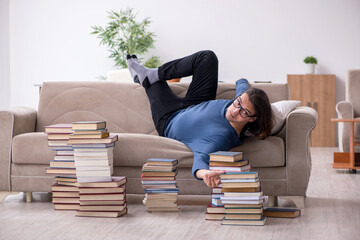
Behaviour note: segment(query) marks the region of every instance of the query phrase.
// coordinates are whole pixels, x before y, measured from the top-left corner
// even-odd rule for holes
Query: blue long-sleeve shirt
[[[220,151],[228,151],[232,148],[241,144],[243,139],[243,131],[239,138],[238,134],[226,118],[226,109],[235,100],[210,100],[178,111],[172,115],[165,130],[165,136],[182,142],[192,150],[194,154],[194,160],[192,170],[193,175],[196,177],[196,171],[200,169],[209,169],[209,153]],[[249,88],[248,81],[245,79],[241,79],[236,82],[236,98],[244,91]]]

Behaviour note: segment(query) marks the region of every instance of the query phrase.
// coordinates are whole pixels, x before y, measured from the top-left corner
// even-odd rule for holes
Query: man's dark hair
[[[250,103],[251,103],[255,111],[256,119],[254,122],[249,122],[246,127],[248,131],[256,136],[260,139],[264,139],[270,135],[274,123],[272,110],[271,105],[269,99],[267,95],[263,90],[256,88],[249,88],[243,92],[248,94]]]

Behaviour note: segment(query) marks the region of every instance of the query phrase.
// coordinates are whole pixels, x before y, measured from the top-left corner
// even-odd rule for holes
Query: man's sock
[[[129,70],[130,70],[131,73],[133,71],[136,75],[134,76],[133,77],[135,81],[135,76],[137,75],[139,80],[141,84],[141,85],[146,86],[151,85],[159,80],[158,71],[158,69],[157,68],[151,69],[145,67],[138,63],[137,60],[136,56],[133,58],[131,58],[127,60]]]
[[[129,68],[130,73],[132,78],[133,78],[134,83],[138,83],[140,84],[139,78],[138,77],[136,73],[135,71],[134,73],[134,70]],[[136,56],[136,55],[129,56],[131,55],[127,54],[127,60],[130,60],[128,59],[134,58],[135,61],[138,62],[138,60]]]

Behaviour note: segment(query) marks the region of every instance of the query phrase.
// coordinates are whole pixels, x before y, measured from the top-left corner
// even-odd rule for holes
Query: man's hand
[[[211,170],[201,169],[196,172],[196,176],[200,179],[203,179],[207,186],[212,188],[216,187],[220,184],[220,180],[219,175],[226,172],[225,171],[213,170]]]

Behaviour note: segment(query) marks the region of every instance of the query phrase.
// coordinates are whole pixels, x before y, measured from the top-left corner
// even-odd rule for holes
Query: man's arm
[[[225,171],[221,171],[204,169],[200,169],[196,171],[196,177],[199,179],[203,179],[207,186],[212,188],[217,187],[220,183],[220,174],[225,173]]]
[[[243,78],[236,81],[236,98],[240,95],[246,90],[250,87],[248,82],[249,81]]]

